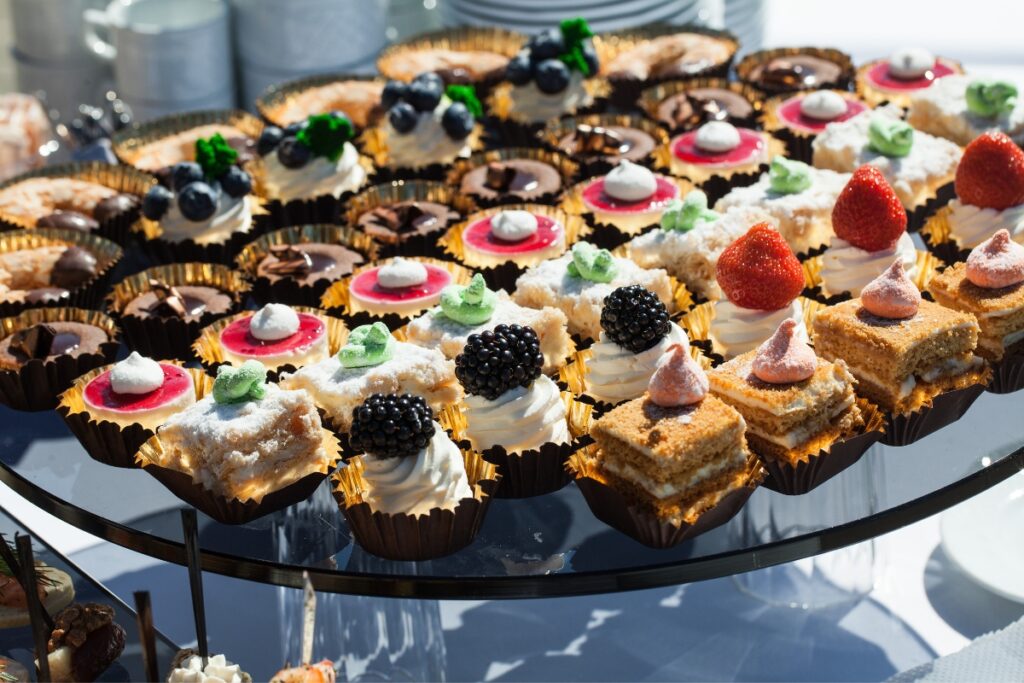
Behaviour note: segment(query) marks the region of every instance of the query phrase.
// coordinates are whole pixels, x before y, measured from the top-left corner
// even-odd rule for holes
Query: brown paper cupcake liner
[[[520,147],[513,147],[474,153],[467,159],[457,161],[447,175],[446,183],[471,199],[478,208],[489,208],[506,204],[520,204],[525,200],[515,194],[505,194],[490,198],[485,198],[460,190],[464,176],[472,170],[486,164],[517,159],[526,159],[546,163],[557,170],[561,178],[561,186],[557,191],[547,193],[529,200],[532,204],[556,204],[565,190],[576,179],[579,169],[578,164],[566,155],[538,148]]]
[[[888,417],[874,405],[863,399],[858,399],[857,403],[863,414],[865,423],[858,434],[836,442],[814,454],[809,454],[797,463],[784,462],[771,457],[759,457],[768,475],[763,484],[768,489],[787,495],[801,495],[812,490],[856,463],[870,447],[883,437]]]
[[[694,510],[687,520],[678,525],[659,518],[651,512],[638,506],[606,482],[597,469],[591,453],[597,448],[593,446],[573,455],[567,465],[593,514],[600,520],[609,526],[647,546],[658,549],[669,548],[724,524],[736,515],[765,477],[765,471],[756,457],[750,457],[745,483],[699,509]]]
[[[806,259],[802,263],[805,279],[805,285],[804,296],[827,305],[834,305],[843,301],[853,298],[850,292],[845,292],[828,296],[823,293],[821,273],[822,265],[822,256],[818,255]],[[937,274],[942,265],[938,258],[928,251],[917,250],[916,270],[914,283],[922,293],[926,292],[931,279]]]
[[[495,466],[473,451],[464,451],[463,456],[468,480],[474,497],[462,499],[453,509],[432,508],[426,515],[391,514],[375,511],[365,499],[367,484],[362,474],[363,468],[362,456],[355,457],[337,471],[332,478],[332,491],[356,541],[365,551],[382,558],[401,561],[422,561],[449,555],[471,544],[480,528],[500,479]]]
[[[770,133],[784,142],[786,146],[786,156],[809,164],[813,163],[813,150],[812,143],[817,137],[819,133],[796,129],[789,126],[782,120],[778,113],[780,106],[794,97],[801,97],[812,91],[805,91],[798,93],[791,93],[772,97],[765,102],[763,113],[764,127]],[[845,99],[851,94],[847,91],[833,90]]]
[[[641,91],[637,104],[651,120],[667,128],[673,135],[692,130],[704,122],[695,118],[691,125],[676,125],[670,126],[660,119],[658,109],[665,100],[677,94],[703,88],[717,88],[728,90],[741,96],[749,102],[753,109],[749,116],[737,118],[729,117],[729,121],[737,126],[752,128],[760,128],[764,102],[762,93],[749,85],[728,80],[722,76],[712,78],[690,78],[683,80],[666,82],[646,87]]]
[[[202,329],[192,347],[194,354],[207,372],[214,375],[219,366],[230,364],[224,357],[223,350],[220,340],[220,333],[228,326],[237,320],[254,315],[254,311],[244,311],[234,315],[221,318]],[[348,335],[348,330],[342,320],[328,315],[323,311],[316,308],[294,305],[293,310],[298,313],[312,314],[324,321],[326,327],[328,354],[334,356],[344,345]],[[274,367],[268,367],[267,381],[276,383],[282,374],[295,372],[299,368],[291,364],[283,363]]]
[[[931,404],[911,413],[891,415],[884,435],[880,442],[890,446],[904,446],[909,445],[960,419],[985,389],[988,379],[962,389],[944,392],[933,399]]]
[[[334,470],[337,466],[339,458],[337,442],[329,431],[322,430],[324,445],[330,455],[329,462],[321,464],[314,470],[286,486],[268,493],[258,500],[230,498],[213,491],[194,481],[191,474],[159,465],[162,457],[163,447],[158,434],[144,442],[135,456],[136,465],[156,479],[181,500],[220,523],[232,525],[244,524],[306,500]]]
[[[376,170],[370,158],[360,154],[359,163],[365,173],[364,181],[355,189],[345,191],[337,195],[329,194],[285,200],[275,198],[266,200],[264,204],[265,214],[271,225],[280,227],[320,223],[337,223],[342,215],[349,200],[355,195],[368,187]],[[266,175],[262,160],[253,161],[253,167],[259,169],[258,173]]]
[[[990,393],[999,394],[1009,394],[1024,388],[1024,345],[1018,343],[1007,351],[1002,360],[993,365],[993,377],[987,389]]]
[[[893,92],[881,90],[871,85],[866,78],[866,73],[880,62],[885,60],[874,60],[860,66],[857,70],[855,78],[855,89],[858,95],[873,108],[889,103],[895,104],[905,109],[909,107],[912,94],[920,91]],[[955,72],[960,74],[964,73],[963,67],[959,62],[942,57],[937,59],[947,66],[951,67]]]
[[[0,319],[0,340],[18,331],[41,323],[70,321],[94,325],[107,333],[108,341],[100,345],[98,352],[81,354],[77,356],[61,355],[52,360],[31,359],[16,370],[0,370],[0,403],[16,410],[37,411],[53,409],[58,404],[59,395],[69,387],[77,377],[97,367],[113,362],[119,347],[119,331],[113,320],[100,312],[76,308],[47,308],[24,311],[20,315]]]
[[[236,258],[237,267],[252,284],[252,297],[261,305],[271,302],[316,307],[320,305],[321,296],[335,280],[324,277],[308,285],[287,277],[274,280],[258,274],[258,265],[268,254],[271,247],[284,244],[296,245],[306,243],[338,244],[362,254],[368,262],[378,258],[377,245],[370,237],[347,226],[324,224],[301,224],[290,227],[269,231],[244,247]]]
[[[135,454],[144,443],[155,433],[136,422],[125,426],[112,422],[95,419],[84,401],[83,395],[85,388],[91,381],[104,372],[111,369],[114,365],[107,365],[91,371],[76,379],[72,386],[61,395],[57,411],[89,455],[96,461],[115,467],[126,468],[136,468]],[[188,372],[194,382],[196,399],[200,400],[212,390],[213,378],[199,369],[189,368]]]
[[[131,276],[117,284],[107,297],[107,310],[119,321],[127,347],[151,358],[165,358],[188,361],[194,358],[191,346],[202,328],[221,316],[235,313],[241,306],[249,290],[249,284],[237,273],[226,266],[207,263],[180,263],[151,268]],[[205,313],[193,322],[174,317],[122,315],[125,307],[138,296],[149,291],[148,281],[152,278],[173,286],[190,285],[209,286],[233,296],[234,305],[224,314]]]
[[[357,300],[350,296],[349,286],[353,278],[369,269],[385,265],[393,259],[384,259],[355,269],[352,275],[333,283],[324,293],[320,300],[321,307],[333,315],[339,316],[344,319],[351,329],[378,321],[384,322],[391,330],[399,328],[434,305],[425,306],[413,312],[401,314],[392,312],[382,313],[368,311]],[[453,284],[467,285],[472,278],[473,272],[456,263],[423,257],[416,260],[446,269],[453,277]]]
[[[579,176],[587,178],[606,174],[618,163],[598,156],[569,152],[559,147],[559,142],[566,136],[575,132],[576,128],[579,124],[601,127],[618,126],[640,130],[648,135],[654,140],[655,148],[646,156],[634,162],[651,167],[655,164],[654,151],[668,143],[668,136],[664,129],[654,122],[635,114],[607,114],[574,115],[549,122],[538,132],[537,137],[546,148],[572,156],[580,166]]]
[[[854,75],[853,59],[847,54],[834,48],[802,47],[790,47],[760,50],[746,55],[736,66],[736,73],[739,80],[770,95],[807,90],[828,89],[848,90]],[[776,58],[795,55],[807,55],[822,58],[837,64],[841,67],[841,72],[836,80],[817,83],[812,87],[775,87],[753,82],[750,76],[755,67]]]
[[[538,122],[527,120],[513,110],[513,96],[514,86],[507,81],[495,86],[486,99],[484,108],[488,115],[488,127],[502,144],[512,146],[539,146],[540,142],[537,135],[548,122],[544,121]],[[589,102],[583,106],[562,112],[560,116],[582,116],[602,113],[607,108],[608,98],[611,92],[611,86],[605,79],[598,77],[588,77],[583,80],[583,87],[589,97]]]
[[[367,212],[388,204],[410,201],[423,201],[443,204],[464,217],[476,209],[470,198],[456,191],[452,186],[439,182],[420,180],[406,180],[373,185],[348,200],[340,219],[357,230],[359,218]],[[390,258],[396,256],[423,256],[443,259],[444,249],[438,245],[438,240],[444,233],[443,229],[431,233],[414,235],[392,244],[374,237],[379,258]]]
[[[478,121],[473,130],[464,141],[464,148],[468,148],[469,155],[462,153],[452,160],[438,161],[428,161],[416,166],[398,166],[390,162],[384,129],[380,125],[365,129],[360,136],[359,143],[363,151],[373,161],[374,173],[370,180],[370,184],[380,184],[393,181],[419,179],[439,181],[444,180],[452,165],[484,148],[483,135],[483,123]]]
[[[951,227],[949,221],[952,210],[950,206],[943,206],[926,220],[920,231],[928,249],[946,264],[951,265],[966,259],[971,250],[960,246],[951,236]]]
[[[119,166],[98,162],[77,162],[41,168],[19,175],[0,184],[0,192],[29,178],[70,178],[99,184],[123,194],[135,195],[139,200],[132,208],[118,213],[101,222],[94,234],[112,241],[123,247],[127,246],[131,235],[131,227],[140,215],[141,199],[157,181],[153,176],[126,166]],[[0,231],[7,226],[14,228],[35,228],[35,221],[24,217],[0,211]]]
[[[955,184],[952,180],[937,188],[934,194],[927,199],[924,204],[907,210],[908,216],[908,231],[912,232],[921,230],[928,221],[930,217],[956,197]]]
[[[113,269],[121,260],[124,253],[121,247],[109,240],[96,235],[73,230],[38,228],[37,229],[0,232],[0,254],[48,246],[74,246],[84,248],[97,258],[96,273],[91,279],[70,291],[68,298],[52,302],[30,303],[0,299],[0,317],[14,316],[23,311],[38,308],[63,308],[67,307],[98,308],[108,287]]]
[[[337,110],[345,112],[358,129],[362,129],[372,125],[384,112],[378,101],[368,108],[362,101],[358,110],[342,101],[330,100],[320,100],[317,107],[304,107],[296,101],[303,99],[303,95],[317,89],[334,84],[343,84],[348,81],[358,81],[374,83],[382,90],[386,81],[377,76],[361,74],[324,74],[294,80],[271,86],[257,98],[255,105],[259,115],[272,124],[283,128],[292,123],[307,118],[311,115],[326,113]]]

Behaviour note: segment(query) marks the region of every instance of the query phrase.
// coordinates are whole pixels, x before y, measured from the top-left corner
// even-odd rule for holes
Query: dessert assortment
[[[960,417],[982,390],[1024,389],[1024,111],[1014,84],[974,78],[949,59],[911,48],[857,69],[838,49],[786,48],[750,53],[728,74],[738,43],[729,35],[683,29],[594,36],[584,19],[570,19],[533,37],[475,28],[430,35],[388,49],[379,66],[387,80],[332,77],[281,86],[260,102],[267,125],[239,113],[188,115],[120,133],[114,148],[136,175],[132,183],[105,182],[96,171],[25,174],[0,187],[0,400],[13,410],[57,409],[92,457],[114,466],[143,468],[186,502],[223,523],[241,524],[307,499],[326,478],[356,541],[365,551],[391,560],[427,560],[470,546],[493,497],[531,497],[576,482],[596,516],[647,545],[665,548],[727,521],[759,484],[797,496],[852,465],[874,441],[904,446]],[[245,678],[233,664],[180,661],[170,679]],[[120,272],[123,251],[162,265]],[[55,640],[56,666],[77,644]]]

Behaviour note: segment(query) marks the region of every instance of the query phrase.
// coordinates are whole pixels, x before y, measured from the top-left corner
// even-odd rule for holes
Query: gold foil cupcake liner
[[[254,315],[256,311],[244,311],[231,316],[221,318],[202,329],[192,348],[194,353],[207,372],[214,373],[219,366],[231,363],[225,359],[220,334],[225,328],[236,321]],[[302,306],[291,307],[295,312],[313,315],[319,318],[325,323],[329,356],[334,356],[344,345],[349,333],[344,321],[326,314],[323,310]],[[272,367],[268,366],[268,381],[276,382],[281,374],[294,372],[300,368],[288,363],[283,363]]]
[[[260,305],[271,302],[318,307],[322,295],[334,280],[324,276],[312,283],[300,283],[288,276],[273,280],[257,273],[259,265],[270,252],[271,247],[282,245],[299,245],[309,243],[322,243],[342,246],[362,254],[368,262],[378,258],[378,245],[367,235],[347,226],[320,224],[304,224],[268,232],[244,247],[235,259],[237,267],[253,284],[253,296]]]
[[[500,480],[495,465],[487,462],[476,452],[463,450],[464,465],[473,496],[459,500],[453,510],[436,507],[423,515],[393,514],[376,511],[368,500],[373,493],[364,476],[363,456],[356,456],[339,468],[332,478],[333,494],[357,543],[366,551],[381,558],[402,561],[422,561],[449,555],[471,544],[482,525],[483,520]]]
[[[257,195],[265,197],[262,216],[268,221],[271,228],[317,223],[337,223],[339,216],[343,214],[346,203],[354,195],[368,187],[376,171],[372,158],[360,153],[358,163],[364,173],[364,178],[356,188],[342,192],[336,195],[331,193],[294,198],[287,200],[272,196],[268,186],[266,165],[262,157],[258,156],[245,167],[253,177]]]
[[[455,27],[420,34],[404,41],[387,46],[379,55],[376,64],[378,72],[386,78],[407,81],[412,80],[407,77],[410,72],[402,66],[417,64],[416,52],[423,50],[440,49],[461,52],[486,51],[510,58],[516,55],[527,41],[527,36],[507,29],[496,27]],[[485,90],[504,77],[504,67],[473,81],[474,85]]]
[[[458,160],[447,175],[446,183],[462,194],[469,196],[474,205],[480,209],[507,204],[522,203],[526,201],[535,204],[555,204],[577,176],[580,166],[567,155],[539,148],[521,147],[508,147],[475,153],[465,160]],[[560,174],[561,184],[558,190],[525,200],[518,195],[506,193],[492,198],[483,198],[463,190],[461,186],[464,177],[472,170],[491,163],[504,162],[517,159],[524,159],[541,162],[553,167]]]
[[[222,315],[230,315],[238,310],[251,288],[240,274],[223,265],[193,262],[153,267],[126,278],[117,284],[106,298],[106,308],[120,322],[127,347],[151,358],[172,358],[187,362],[194,358],[191,347],[203,327]],[[154,279],[174,287],[185,285],[212,287],[231,296],[235,303],[226,313],[204,313],[198,320],[190,321],[175,317],[123,315],[124,310],[132,300],[150,291],[149,279]]]
[[[270,86],[257,98],[255,105],[259,114],[272,124],[283,128],[290,124],[315,115],[337,110],[345,113],[357,128],[362,129],[372,124],[383,112],[379,102],[379,93],[373,106],[356,108],[349,106],[342,100],[333,99],[317,102],[320,106],[313,107],[303,106],[302,100],[314,91],[336,84],[342,85],[350,81],[376,84],[381,92],[386,81],[378,76],[359,74],[342,74],[317,75]]]
[[[802,264],[805,280],[805,291],[808,297],[827,305],[832,305],[853,298],[849,292],[845,292],[826,296],[822,289],[822,278],[821,273],[823,262],[823,255],[819,255],[806,259]],[[927,292],[931,280],[943,265],[936,256],[928,251],[916,250],[916,267],[913,282],[923,293]]]
[[[766,472],[756,457],[750,456],[745,472],[737,479],[736,487],[726,492],[715,492],[704,497],[690,508],[684,519],[678,524],[662,519],[614,488],[601,473],[597,461],[597,445],[592,445],[574,454],[566,465],[595,517],[609,526],[647,546],[658,549],[669,548],[724,524],[734,517],[765,478]]]
[[[124,426],[114,422],[95,418],[84,399],[85,388],[93,379],[113,368],[113,364],[97,368],[79,377],[60,397],[56,410],[93,460],[115,467],[136,468],[135,454],[146,441],[155,433],[138,423],[131,423]],[[199,368],[186,368],[187,372],[192,379],[197,402],[212,391],[213,378]],[[173,360],[162,360],[158,362],[179,365],[183,364]]]
[[[321,429],[323,444],[329,456],[328,460],[317,463],[307,474],[276,490],[267,493],[261,497],[243,500],[223,495],[208,488],[194,479],[191,473],[162,466],[164,449],[158,433],[142,444],[135,456],[135,464],[156,479],[181,500],[220,523],[232,525],[243,524],[306,500],[334,470],[340,460],[340,452],[336,439],[327,429]]]
[[[953,237],[951,225],[949,220],[952,213],[952,207],[947,205],[939,209],[931,217],[927,219],[920,231],[921,235],[930,251],[946,264],[951,265],[966,259],[971,250],[960,246]]]
[[[763,93],[746,84],[729,80],[725,78],[716,77],[714,78],[690,78],[683,80],[665,82],[646,87],[640,92],[637,104],[650,119],[674,132],[684,132],[700,126],[695,120],[695,125],[686,126],[670,125],[659,118],[659,108],[666,99],[692,90],[706,88],[717,88],[730,91],[742,97],[750,103],[752,110],[750,116],[737,118],[729,117],[727,120],[735,125],[751,128],[759,128],[764,104]]]
[[[205,125],[222,125],[236,128],[254,142],[259,138],[263,128],[262,120],[242,110],[207,110],[169,115],[127,128],[114,134],[111,140],[114,153],[122,163],[145,170],[136,165],[145,154],[147,146],[162,139]]]
[[[360,134],[359,141],[363,153],[369,156],[375,166],[375,173],[371,181],[378,184],[394,180],[416,179],[443,180],[451,165],[466,157],[465,149],[468,148],[469,154],[482,150],[484,147],[482,122],[477,121],[472,131],[463,141],[463,148],[454,160],[425,160],[421,163],[413,166],[402,166],[391,163],[383,123],[367,128]]]
[[[634,162],[648,166],[653,166],[655,150],[668,143],[668,135],[662,127],[652,121],[635,114],[614,114],[606,113],[572,116],[554,120],[548,123],[537,135],[541,142],[550,149],[573,157],[580,166],[580,174],[585,177],[604,175],[617,165],[617,161],[612,161],[599,155],[587,155],[565,150],[559,146],[560,141],[568,135],[575,133],[577,126],[582,124],[594,127],[606,127],[617,126],[635,129],[647,134],[653,139],[655,145],[651,152]]]
[[[356,268],[351,275],[332,284],[321,297],[321,307],[334,315],[341,315],[351,328],[381,320],[392,330],[397,329],[436,304],[425,305],[415,311],[400,314],[393,312],[379,313],[366,308],[350,294],[350,285],[354,277],[368,270],[389,264],[394,259],[385,259]],[[447,270],[452,276],[452,284],[467,285],[472,278],[473,272],[456,263],[418,256],[415,260]]]
[[[546,123],[533,121],[522,116],[514,110],[514,86],[508,82],[502,82],[493,89],[486,99],[484,109],[489,115],[500,123],[505,121],[512,124],[516,127],[498,126],[506,143],[524,144],[526,140],[534,138],[536,134]],[[578,116],[591,114],[602,108],[604,103],[612,95],[612,87],[608,81],[598,76],[585,77],[582,83],[588,102],[584,105],[573,110],[565,110],[562,115]]]
[[[77,377],[97,367],[113,362],[119,347],[119,330],[113,319],[98,311],[66,307],[27,310],[15,316],[0,319],[0,340],[5,339],[16,332],[39,324],[57,322],[78,322],[98,327],[107,334],[108,340],[100,345],[97,352],[76,355],[62,354],[51,360],[31,359],[15,370],[0,369],[0,403],[16,410],[37,411],[53,409],[57,404],[59,395],[69,387]]]
[[[760,50],[746,55],[736,66],[736,72],[738,79],[768,94],[777,94],[800,91],[833,88],[847,91],[854,74],[854,68],[851,56],[835,48],[803,47],[784,47],[779,48]],[[751,79],[751,73],[757,65],[782,57],[791,57],[798,55],[805,55],[820,58],[837,64],[841,69],[837,80],[821,82],[809,87],[776,87],[760,85]]]
[[[867,80],[866,74],[879,63],[888,60],[884,59],[877,59],[861,65],[856,71],[855,80],[855,89],[858,95],[873,108],[889,103],[895,104],[905,109],[909,107],[912,95],[921,90],[913,90],[901,92],[888,91],[877,88]],[[951,68],[958,74],[964,74],[964,68],[960,62],[942,57],[937,57],[938,61]]]
[[[988,392],[1000,395],[1014,392],[1024,388],[1024,346],[1020,342],[1009,347],[1001,360],[993,364],[993,377],[987,388]]]
[[[792,127],[786,124],[782,119],[779,112],[781,105],[795,98],[803,98],[815,90],[807,90],[797,92],[778,95],[766,100],[763,111],[763,121],[764,129],[783,141],[786,146],[786,153],[788,158],[798,160],[809,164],[813,163],[813,152],[812,143],[820,133]],[[857,96],[845,90],[838,90],[832,89],[831,91],[848,100]]]

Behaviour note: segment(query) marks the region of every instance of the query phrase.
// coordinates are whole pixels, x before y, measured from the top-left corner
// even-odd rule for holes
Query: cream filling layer
[[[538,448],[546,443],[568,443],[570,439],[566,417],[566,408],[556,384],[548,376],[541,375],[527,387],[519,387],[506,391],[493,401],[477,395],[470,395],[465,398],[467,423],[466,434],[474,449],[485,450],[500,445],[509,453],[517,453]]]
[[[787,449],[792,449],[806,442],[816,434],[808,427],[804,426],[796,428],[782,434],[769,434],[760,429],[755,425],[748,422],[748,430],[756,436]],[[855,401],[855,396],[851,395],[834,409],[829,416],[830,421],[846,411]]]
[[[601,467],[613,474],[639,486],[655,498],[659,500],[665,500],[677,496],[690,488],[697,487],[704,482],[715,478],[722,473],[746,464],[746,454],[742,448],[738,448],[728,457],[705,465],[691,472],[688,480],[684,482],[658,482],[638,470],[628,463],[613,462],[606,459],[601,459]]]
[[[270,197],[286,202],[294,199],[311,198],[323,195],[339,196],[344,193],[358,189],[366,179],[366,172],[359,163],[358,150],[350,143],[345,143],[342,154],[335,163],[323,157],[316,157],[304,166],[297,169],[288,168],[279,161],[276,154],[268,155],[265,159],[266,173],[266,188]]]
[[[602,330],[599,340],[591,349],[593,355],[585,361],[587,369],[587,393],[597,399],[607,403],[615,403],[641,396],[645,391],[658,362],[667,348],[673,344],[681,344],[688,347],[689,343],[685,332],[672,322],[669,333],[654,346],[640,353],[634,353],[609,340]]]

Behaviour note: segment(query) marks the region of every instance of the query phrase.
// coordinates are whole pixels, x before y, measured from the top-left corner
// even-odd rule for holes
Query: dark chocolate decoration
[[[50,284],[56,287],[67,289],[74,289],[84,284],[96,276],[98,263],[96,257],[88,250],[75,246],[71,246],[64,251],[55,264],[50,276]]]
[[[45,287],[29,290],[25,296],[25,302],[29,304],[43,304],[54,303],[69,298],[70,294],[69,290],[63,288],[53,287]]]
[[[703,98],[687,93],[686,98],[689,104],[689,111],[680,102],[676,108],[673,117],[676,124],[682,127],[696,127],[710,121],[724,121],[729,119],[729,110],[714,98]]]
[[[237,152],[238,156],[235,162],[240,166],[252,160],[256,157],[256,145],[255,141],[247,137],[233,137],[226,140],[227,144]]]
[[[73,211],[65,211],[57,210],[50,214],[39,218],[36,223],[36,227],[45,228],[51,228],[77,230],[81,232],[89,232],[98,228],[99,226],[98,222],[92,218],[81,213]]]
[[[46,324],[39,324],[16,332],[11,336],[10,349],[28,359],[43,359],[50,355],[58,334],[55,328]]]
[[[533,190],[537,184],[537,177],[532,173],[518,169],[511,165],[507,165],[496,162],[492,162],[487,165],[486,177],[484,183],[487,188],[499,193],[526,192]]]
[[[626,140],[616,132],[602,126],[593,126],[585,124],[577,124],[575,134],[575,142],[576,152],[582,154],[611,155],[619,155],[628,151],[629,146]]]
[[[462,67],[451,67],[437,70],[435,72],[443,81],[445,85],[457,84],[458,85],[467,85],[473,83],[473,78],[471,73]]]
[[[305,277],[313,270],[313,260],[309,254],[293,245],[282,244],[270,246],[270,253],[278,260],[265,266],[265,271],[273,275],[288,277]]]
[[[151,277],[148,282],[149,289],[156,295],[157,300],[155,304],[149,308],[148,312],[165,317],[175,317],[184,318],[189,314],[185,299],[176,288]]]
[[[817,80],[817,72],[810,65],[797,63],[789,60],[780,58],[773,60],[766,65],[761,74],[761,78],[765,85],[781,89],[800,89],[813,86]]]
[[[93,212],[93,218],[101,224],[112,219],[123,213],[131,210],[139,206],[140,202],[139,198],[134,195],[126,194],[119,194],[106,198],[98,202]]]
[[[379,207],[370,212],[372,222],[379,226],[398,234],[413,232],[424,227],[428,223],[436,222],[437,218],[434,214],[424,210],[415,202]]]

